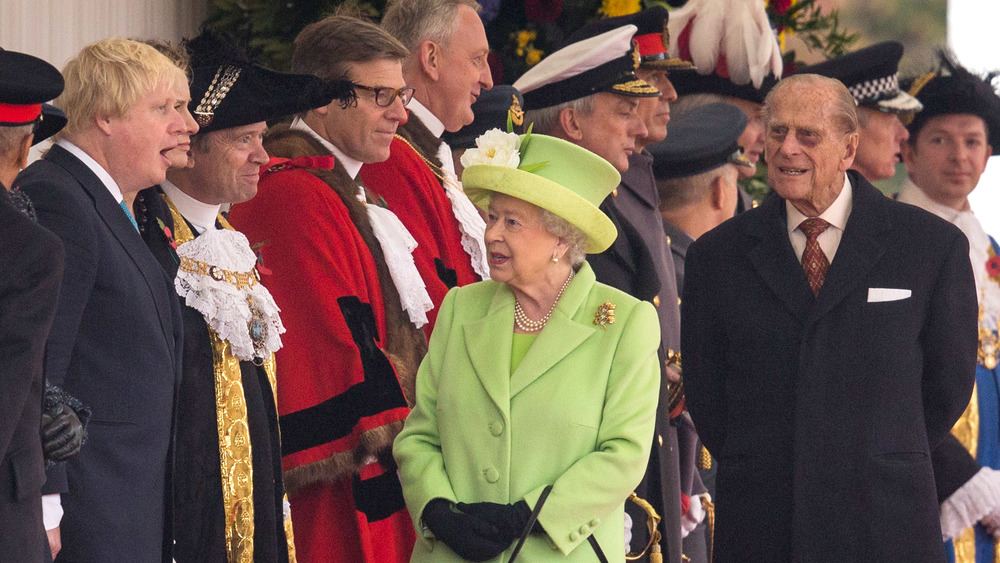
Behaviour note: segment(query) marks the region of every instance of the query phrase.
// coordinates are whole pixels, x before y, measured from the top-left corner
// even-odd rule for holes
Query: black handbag
[[[528,536],[537,519],[542,508],[552,489],[552,485],[548,485],[543,490],[537,502],[528,519],[524,529],[515,546],[508,563],[514,563]],[[591,534],[587,539],[594,551],[600,563],[610,563],[600,547],[595,537]]]

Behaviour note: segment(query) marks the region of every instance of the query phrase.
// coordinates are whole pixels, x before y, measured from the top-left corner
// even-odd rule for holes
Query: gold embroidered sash
[[[952,428],[951,432],[968,451],[973,458],[977,456],[979,427],[978,396],[975,384],[970,403],[959,419]],[[962,531],[953,541],[953,545],[956,563],[976,563],[976,549],[974,528],[970,527]]]

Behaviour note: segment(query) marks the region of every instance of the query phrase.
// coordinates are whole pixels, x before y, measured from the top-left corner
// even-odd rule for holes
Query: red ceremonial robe
[[[440,304],[450,288],[481,281],[472,266],[470,257],[462,245],[460,228],[447,195],[437,177],[415,148],[420,146],[417,141],[404,141],[399,134],[391,143],[389,159],[384,162],[367,164],[362,167],[360,176],[367,187],[384,199],[389,209],[396,214],[419,244],[413,254],[415,263],[435,306],[428,314],[429,323],[424,327],[425,335],[430,336]],[[433,164],[438,165],[435,153],[423,147],[422,152]],[[416,122],[416,118],[411,116],[411,122],[405,127],[412,129],[417,125],[425,132],[426,128]]]
[[[258,194],[251,201],[234,206],[229,221],[247,236],[252,245],[260,244],[266,274],[262,280],[279,306],[286,330],[282,349],[277,352],[278,398],[286,488],[291,506],[299,562],[405,562],[409,559],[415,539],[391,456],[391,444],[409,411],[396,371],[384,351],[387,332],[386,314],[376,261],[354,222],[344,199],[355,186],[343,171],[317,170],[333,168],[333,157],[274,158],[262,171]]]

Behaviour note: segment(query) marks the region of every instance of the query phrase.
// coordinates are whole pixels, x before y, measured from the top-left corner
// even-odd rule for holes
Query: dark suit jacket
[[[44,536],[41,512],[40,493],[45,477],[40,434],[43,382],[42,366],[45,341],[53,319],[63,267],[63,248],[57,237],[34,223],[9,203],[5,188],[0,183],[0,531],[0,559],[30,563],[43,560]]]
[[[50,485],[63,494],[62,547],[58,561],[160,561],[163,550],[168,458],[172,437],[172,415],[181,366],[182,328],[179,303],[170,281],[110,192],[83,162],[59,146],[54,146],[43,160],[35,162],[19,175],[19,185],[33,199],[40,224],[59,236],[66,250],[66,265],[55,320],[47,342],[46,377],[92,408],[87,442],[78,457],[49,472]]]
[[[858,174],[849,171],[854,196],[852,212],[820,293],[814,298],[787,236],[785,201],[776,196],[697,239],[688,249],[682,309],[683,342],[687,404],[703,441],[718,460],[715,562],[785,561],[832,562],[894,561],[925,562],[944,560],[930,452],[945,437],[970,400],[975,363],[977,302],[966,239],[957,228],[924,211],[887,199]],[[869,288],[910,289],[910,298],[868,303]]]

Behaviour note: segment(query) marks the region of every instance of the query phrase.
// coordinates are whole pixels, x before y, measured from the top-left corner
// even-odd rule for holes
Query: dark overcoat
[[[19,175],[18,184],[33,200],[40,224],[58,235],[66,249],[66,262],[55,319],[47,341],[45,377],[92,408],[87,441],[78,457],[49,471],[46,490],[60,492],[65,513],[61,523],[62,550],[57,560],[159,562],[172,543],[166,525],[168,514],[168,453],[171,447],[174,401],[181,370],[182,330],[179,302],[171,283],[120,206],[98,177],[77,157],[56,144],[43,159],[32,164]]]
[[[687,251],[682,317],[687,403],[703,441],[718,459],[715,561],[872,562],[876,561],[941,562],[944,558],[930,451],[943,440],[969,401],[976,359],[976,297],[966,239],[958,229],[925,211],[887,199],[859,175],[848,171],[853,191],[853,209],[819,295],[814,297],[788,238],[785,201],[776,196],[697,239]],[[910,290],[909,297],[883,301],[871,300],[870,287]]]
[[[0,558],[28,563],[42,561],[45,547],[40,500],[40,491],[45,481],[44,464],[40,434],[43,382],[42,365],[45,341],[53,319],[63,267],[63,248],[57,237],[36,224],[10,204],[4,187],[0,183],[0,531]]]

